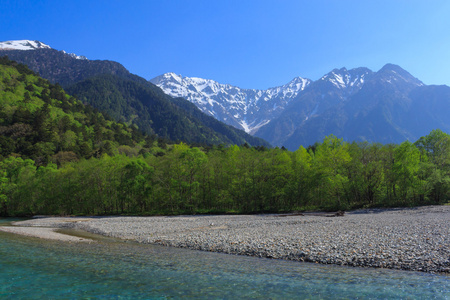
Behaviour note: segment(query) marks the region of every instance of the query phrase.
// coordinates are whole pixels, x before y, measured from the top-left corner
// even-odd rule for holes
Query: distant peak
[[[154,78],[150,80],[150,82],[156,85],[160,84],[162,82],[170,81],[174,82],[181,83],[183,78],[181,75],[177,75],[176,73],[172,72],[168,72]]]
[[[291,80],[291,81],[284,85],[270,88],[266,90],[271,90],[284,89],[288,88],[292,89],[296,92],[304,90],[312,81],[309,79],[301,77],[296,77]]]
[[[350,87],[356,87],[360,88],[363,84],[365,80],[365,76],[372,73],[369,69],[362,67],[354,69],[349,70],[345,67],[338,69],[334,69],[322,77],[320,80],[328,82],[335,86],[336,88],[343,89]]]
[[[300,82],[311,82],[311,80],[307,78],[299,77],[295,77],[295,78],[291,80],[288,84]]]
[[[168,77],[181,77],[181,75],[177,75],[177,74],[173,72],[169,72],[164,74],[161,76]]]
[[[388,63],[386,64],[381,68],[379,72],[386,71],[398,71],[407,72],[399,66],[394,64]]]
[[[399,79],[399,78],[407,82],[413,83],[417,85],[423,85],[423,83],[408,72],[399,66],[394,64],[389,63],[385,65],[376,73],[383,76],[387,78],[386,80],[390,82],[391,82],[391,78],[395,78]]]
[[[171,78],[176,79],[178,80],[183,78],[184,77],[180,74],[177,74],[173,72],[167,72],[169,73],[165,73],[155,78],[165,79],[169,79]]]
[[[373,72],[369,69],[365,67],[360,67],[351,69],[347,69],[346,67],[339,68],[341,69],[336,68],[331,71],[327,74],[322,77],[328,77],[332,75],[341,74],[350,74],[353,76],[355,76],[359,74],[364,74],[371,73]]]
[[[334,68],[332,72],[347,72],[347,68],[345,67],[343,67],[339,69],[336,68],[335,70]]]
[[[39,41],[35,40],[34,41],[30,40],[15,40],[11,41],[8,41],[0,42],[0,50],[27,50],[46,49],[50,49],[51,47]]]

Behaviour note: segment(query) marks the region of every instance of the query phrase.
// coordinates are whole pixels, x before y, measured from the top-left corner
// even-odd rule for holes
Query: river
[[[382,299],[392,298],[413,299],[450,299],[450,276],[415,272],[376,269],[354,268],[220,254],[133,243],[104,238],[100,238],[94,243],[67,243],[38,239],[0,232],[0,299],[91,299],[175,299],[179,298],[212,299],[235,299],[239,298],[256,299],[337,299],[361,298]],[[10,220],[0,219],[3,224]]]

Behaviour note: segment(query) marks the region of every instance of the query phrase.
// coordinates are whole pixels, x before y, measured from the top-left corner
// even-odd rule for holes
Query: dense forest
[[[280,149],[252,148],[244,146],[216,147],[207,150],[182,144],[172,145],[160,155],[145,154],[136,156],[123,154],[112,156],[104,154],[100,157],[67,162],[59,167],[52,163],[38,167],[33,160],[10,156],[0,163],[2,214],[15,215],[54,214],[61,215],[84,214],[149,214],[281,212],[318,209],[331,210],[371,207],[413,206],[446,203],[450,195],[450,136],[437,129],[415,143],[405,142],[399,145],[387,145],[360,143],[347,143],[333,136],[326,137],[323,142],[308,149],[301,147],[295,152]]]
[[[363,207],[376,207],[409,206],[447,203],[450,197],[450,135],[436,129],[414,143],[406,141],[398,145],[387,145],[364,143],[348,143],[334,136],[328,136],[321,142],[307,148],[301,147],[293,152],[277,148],[223,145],[196,147],[182,143],[173,144],[143,134],[135,128],[113,121],[108,117],[66,94],[61,87],[39,77],[26,67],[2,58],[0,68],[0,214],[6,216],[22,216],[40,214],[70,215],[215,213],[242,213],[283,212],[319,209],[328,210],[344,210]]]

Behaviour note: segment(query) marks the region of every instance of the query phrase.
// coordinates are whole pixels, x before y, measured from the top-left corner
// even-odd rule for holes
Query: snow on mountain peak
[[[50,49],[51,47],[39,41],[25,40],[15,40],[11,41],[8,41],[0,42],[0,50],[32,50],[45,48]]]
[[[372,107],[376,107],[383,97],[377,94],[378,90],[393,92],[394,97],[404,97],[418,85],[423,85],[420,81],[404,70],[397,66],[388,64],[376,73],[364,67],[347,70],[346,68],[334,69],[316,81],[312,82],[308,79],[297,77],[284,85],[263,90],[251,89],[243,89],[211,80],[194,77],[183,77],[170,72],[155,78],[150,81],[160,87],[165,93],[177,97],[183,97],[196,105],[199,109],[221,121],[252,134],[266,139],[274,145],[284,145],[293,148],[298,147],[299,143],[312,144],[317,137],[317,130],[344,128],[347,121],[343,120],[343,116],[360,127],[362,118],[366,118],[368,111],[372,113]],[[371,127],[367,136],[373,132]],[[364,108],[368,103],[371,108]],[[309,139],[305,142],[299,139]]]
[[[81,60],[86,60],[88,59],[84,56],[77,55],[73,53],[67,53],[66,51],[62,50],[63,53],[68,55],[72,57],[73,58]]]
[[[349,70],[345,68],[331,70],[331,72],[323,76],[320,80],[329,82],[333,84],[336,88],[341,89],[346,89],[349,87],[353,87],[360,88],[364,82],[365,75],[366,76],[372,72],[368,69],[364,68],[360,68]]]
[[[213,80],[194,77],[185,77],[171,73],[166,73],[149,81],[159,87],[166,93],[174,97],[182,97],[193,103],[204,112],[213,116],[218,119],[247,132],[251,132],[268,123],[273,116],[279,114],[287,104],[291,100],[307,87],[311,81],[300,77],[295,78],[290,82],[285,85],[264,90],[250,89],[242,89],[238,87],[227,84],[222,84]]]
[[[178,81],[180,81],[182,77],[181,75],[178,75],[172,72],[168,72],[170,73],[166,73],[162,75],[165,78],[172,78]]]
[[[22,50],[29,51],[27,50],[46,49],[52,49],[50,46],[39,41],[35,40],[36,41],[28,40],[15,40],[11,41],[8,41],[0,42],[0,50]],[[86,60],[88,59],[84,56],[77,55],[73,53],[68,53],[63,50],[62,51],[63,53],[68,55],[72,57],[73,58],[82,60]]]

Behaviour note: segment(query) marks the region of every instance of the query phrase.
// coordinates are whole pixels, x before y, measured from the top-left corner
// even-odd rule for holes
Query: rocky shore
[[[416,208],[359,210],[346,213],[342,216],[330,217],[326,214],[258,215],[185,216],[167,217],[102,217],[80,218],[39,218],[16,223],[21,226],[82,229],[89,232],[117,238],[145,243],[233,254],[350,266],[387,268],[431,272],[450,273],[450,206],[430,206]]]

